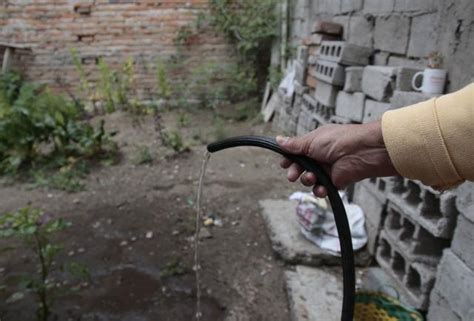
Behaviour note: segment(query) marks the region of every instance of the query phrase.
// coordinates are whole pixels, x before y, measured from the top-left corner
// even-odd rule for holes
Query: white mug
[[[414,90],[422,92],[428,94],[443,94],[447,77],[447,71],[442,69],[432,69],[428,68],[423,71],[415,74],[412,80],[412,86]],[[422,86],[416,86],[416,83],[419,76],[423,76]]]

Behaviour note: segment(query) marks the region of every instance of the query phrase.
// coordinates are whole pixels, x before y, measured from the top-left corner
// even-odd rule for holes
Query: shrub
[[[15,74],[5,74],[0,77],[0,174],[14,174],[23,168],[44,163],[53,164],[57,167],[65,166],[70,159],[87,159],[101,157],[115,151],[115,146],[110,140],[105,131],[103,120],[96,128],[81,120],[82,111],[62,96],[53,94],[47,87],[31,83],[23,82],[20,76]]]

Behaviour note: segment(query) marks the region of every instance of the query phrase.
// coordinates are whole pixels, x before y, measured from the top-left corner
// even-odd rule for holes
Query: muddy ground
[[[191,152],[175,156],[158,141],[151,119],[146,119],[140,127],[134,126],[129,116],[118,113],[106,117],[107,128],[119,131],[115,139],[121,148],[122,158],[119,164],[94,168],[88,176],[85,191],[73,194],[45,188],[32,190],[30,185],[17,183],[0,187],[0,213],[14,210],[29,204],[43,209],[54,216],[63,216],[73,223],[72,227],[60,234],[59,238],[66,249],[56,264],[74,260],[88,265],[92,280],[83,284],[79,292],[64,295],[57,299],[53,308],[57,320],[192,321],[195,313],[195,282],[193,268],[194,199],[205,143],[213,141],[216,136],[244,134],[272,134],[269,126],[255,121],[237,122],[221,121],[218,127],[209,112],[186,114],[187,122],[183,128],[186,140],[192,145]],[[205,181],[204,200],[204,214],[216,213],[223,221],[223,227],[210,227],[212,237],[201,240],[201,255],[204,321],[229,320],[256,321],[261,320],[286,321],[290,320],[283,276],[284,266],[273,254],[259,210],[258,200],[268,198],[286,198],[291,192],[302,187],[289,185],[278,165],[279,157],[267,151],[251,148],[241,148],[212,155]],[[0,320],[5,321],[35,321],[35,305],[31,295],[15,302],[5,303],[13,291],[2,291],[0,295]],[[11,283],[14,276],[26,271],[33,271],[33,254],[24,250],[17,250],[13,253],[0,255],[0,280]],[[135,165],[138,146],[148,146],[154,157],[153,164]],[[184,116],[169,112],[165,117],[165,124],[173,127]]]

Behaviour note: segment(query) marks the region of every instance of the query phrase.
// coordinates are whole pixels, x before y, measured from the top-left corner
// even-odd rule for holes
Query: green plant
[[[137,146],[136,150],[136,154],[133,160],[133,163],[137,165],[149,164],[153,162],[153,155],[152,155],[148,146]]]
[[[22,169],[47,167],[46,165],[57,168],[67,165],[70,158],[77,159],[93,159],[108,157],[116,153],[116,146],[105,132],[103,120],[96,128],[80,119],[83,111],[79,109],[63,97],[52,93],[49,89],[43,86],[31,83],[23,82],[20,76],[13,74],[5,74],[0,77],[0,174],[16,174]]]
[[[214,138],[218,141],[226,138],[229,136],[224,122],[221,118],[215,116],[213,125],[214,133]]]
[[[161,133],[163,144],[167,147],[172,148],[175,152],[180,153],[184,152],[189,151],[189,147],[184,141],[182,134],[177,130],[165,130]]]
[[[30,273],[24,274],[20,283],[16,285],[17,288],[15,294],[31,292],[35,294],[37,299],[37,317],[38,321],[47,321],[51,316],[55,298],[63,292],[77,290],[79,287],[66,287],[64,282],[58,282],[58,274],[64,269],[68,271],[70,275],[75,278],[82,279],[88,278],[87,268],[83,265],[78,263],[71,263],[65,266],[58,267],[55,263],[63,249],[63,245],[53,242],[54,235],[70,226],[70,223],[61,218],[54,219],[44,214],[41,210],[28,207],[26,207],[14,212],[6,213],[0,216],[0,238],[20,240],[26,249],[34,253],[36,262],[35,263],[38,267],[37,274]],[[12,250],[11,247],[5,250]]]
[[[186,269],[179,258],[172,258],[165,266],[162,270],[161,269],[160,276],[161,278],[165,278],[174,276],[178,276],[183,275],[187,273],[187,269]]]
[[[281,70],[280,66],[270,66],[268,70],[268,80],[273,90],[277,90],[284,76],[282,71]]]
[[[167,72],[165,64],[160,60],[158,60],[156,66],[156,77],[157,89],[159,97],[160,98],[164,99],[168,99],[170,98],[172,94],[170,86],[167,77]]]

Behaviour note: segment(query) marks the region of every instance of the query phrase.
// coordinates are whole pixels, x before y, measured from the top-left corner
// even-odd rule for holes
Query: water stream
[[[196,311],[195,315],[196,321],[200,321],[202,316],[201,305],[201,294],[200,275],[199,252],[199,238],[201,226],[202,213],[202,208],[201,204],[203,184],[204,182],[204,177],[206,170],[210,157],[210,153],[206,151],[204,155],[200,174],[199,178],[199,182],[197,194],[196,209],[196,223],[194,239],[194,265],[196,284]]]

